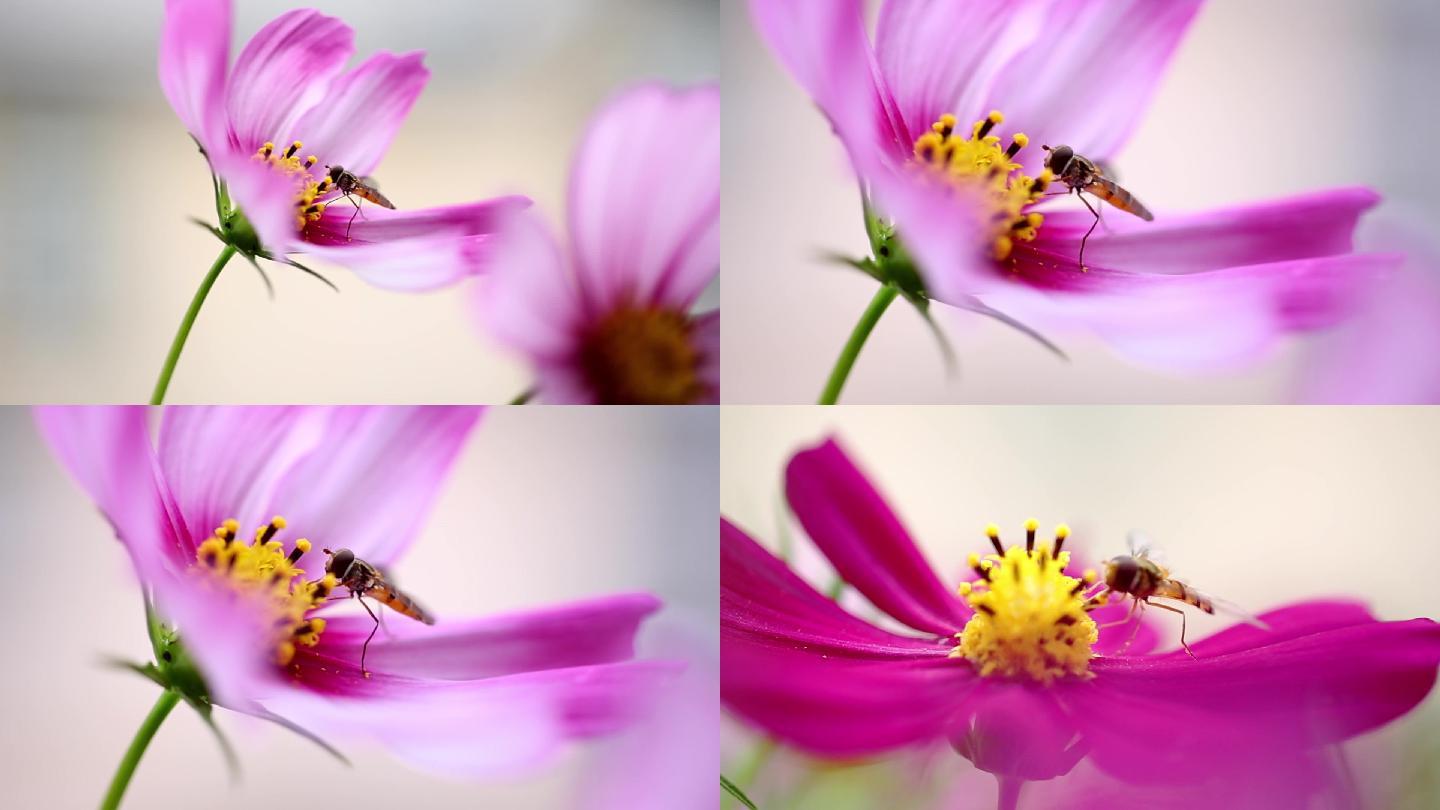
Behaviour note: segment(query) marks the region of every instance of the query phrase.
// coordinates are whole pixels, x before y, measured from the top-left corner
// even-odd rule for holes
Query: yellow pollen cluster
[[[622,305],[613,310],[584,335],[576,359],[598,400],[608,404],[688,404],[698,401],[706,392],[699,373],[703,357],[692,339],[692,324],[685,314],[662,308]]]
[[[992,111],[986,118],[974,123],[965,138],[956,131],[956,117],[947,113],[915,141],[914,162],[926,173],[954,187],[979,192],[977,196],[988,204],[988,210],[982,213],[982,227],[992,234],[992,257],[999,261],[1009,258],[1016,241],[1034,240],[1044,216],[1036,212],[1026,213],[1024,209],[1038,200],[1055,175],[1047,168],[1034,178],[1018,172],[1023,167],[1013,159],[1030,141],[1024,133],[1016,133],[1007,149],[1000,147],[1000,138],[989,132],[1004,119],[999,111]]]
[[[283,667],[293,659],[297,645],[314,647],[326,625],[323,618],[306,618],[307,613],[322,604],[337,585],[336,577],[329,573],[314,581],[299,579],[305,572],[294,565],[312,546],[306,538],[295,541],[294,548],[287,554],[283,545],[273,537],[287,525],[284,518],[277,516],[269,523],[256,529],[253,544],[237,540],[238,522],[233,519],[227,520],[197,548],[198,565],[194,570],[211,583],[247,597],[273,615],[271,622],[276,643],[275,662]]]
[[[989,556],[970,555],[969,563],[980,579],[959,585],[959,593],[976,612],[956,638],[959,642],[950,655],[970,660],[982,676],[1025,678],[1047,684],[1064,676],[1089,677],[1088,665],[1099,631],[1087,611],[1104,601],[1086,598],[1084,592],[1097,578],[1092,570],[1079,579],[1064,574],[1070,553],[1058,550],[1070,533],[1066,526],[1057,527],[1055,544],[1035,547],[1036,521],[1026,523],[1027,545],[1003,549],[996,526],[987,527],[987,534],[998,553]]]
[[[314,154],[300,158],[303,143],[295,140],[285,151],[278,151],[273,143],[267,141],[257,152],[254,158],[294,178],[298,189],[296,197],[296,215],[297,229],[303,230],[308,222],[318,221],[323,216],[327,202],[316,202],[335,190],[328,174],[322,173],[318,181],[311,171],[319,160]]]

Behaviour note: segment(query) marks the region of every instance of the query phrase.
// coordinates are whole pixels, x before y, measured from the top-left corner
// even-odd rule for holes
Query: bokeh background
[[[157,0],[7,0],[0,8],[0,271],[0,402],[145,401],[182,313],[221,245],[185,218],[215,218],[206,166],[160,92],[155,59],[164,5]],[[232,57],[262,25],[290,8],[309,4],[346,21],[356,32],[358,59],[378,50],[425,50],[432,78],[375,174],[386,194],[404,208],[456,203],[508,193],[529,194],[552,223],[561,222],[568,163],[588,118],[603,101],[629,83],[654,78],[686,83],[717,78],[719,70],[719,0],[427,0],[423,2],[237,0]],[[342,289],[339,295],[297,271],[274,268],[275,301],[249,265],[237,259],[224,271],[201,314],[170,389],[169,402],[506,402],[529,385],[526,369],[476,329],[461,288],[412,296],[373,289],[338,267],[317,267]]]
[[[710,796],[718,754],[714,732],[718,640],[717,513],[717,418],[715,409],[557,408],[492,409],[469,439],[430,519],[394,574],[400,583],[440,617],[489,614],[623,591],[649,590],[663,599],[666,607],[648,622],[640,640],[642,654],[686,657],[703,687],[669,713],[693,729],[687,746],[650,740],[652,760],[669,766],[665,772],[625,778],[638,807],[658,807],[646,787],[699,773]],[[0,507],[6,531],[0,577],[10,616],[0,629],[5,662],[0,678],[0,780],[5,808],[94,807],[125,749],[156,697],[156,686],[134,674],[104,668],[102,655],[142,661],[149,652],[140,597],[127,557],[98,512],[55,462],[36,434],[28,408],[0,408]],[[298,735],[221,710],[215,717],[238,749],[243,778],[231,786],[219,748],[195,714],[182,705],[167,719],[141,762],[125,800],[131,808],[323,807],[346,802],[376,807],[581,807],[619,773],[617,741],[575,748],[544,773],[488,784],[445,781],[408,769],[368,742],[334,740],[354,764],[349,768]],[[633,752],[636,740],[618,741]]]
[[[1376,216],[1435,235],[1440,212],[1433,190],[1440,181],[1440,163],[1422,156],[1440,134],[1432,84],[1440,68],[1440,5],[1430,0],[1264,0],[1208,0],[1181,46],[1140,128],[1114,162],[1121,182],[1155,210],[1188,210],[1279,196],[1325,186],[1366,183],[1388,198]],[[814,403],[844,341],[874,292],[874,282],[856,271],[820,260],[822,252],[867,254],[857,189],[843,151],[822,116],[755,34],[743,2],[725,4],[722,60],[725,107],[723,222],[725,402]],[[1189,378],[1147,372],[1125,364],[1090,337],[1057,336],[1072,360],[1063,363],[1028,338],[987,319],[954,311],[939,316],[960,355],[961,375],[949,378],[930,331],[912,308],[898,304],[885,314],[859,359],[841,401],[850,403],[1013,402],[1277,402],[1292,398],[1295,376],[1323,345],[1288,342],[1264,364],[1235,373]],[[1211,169],[1192,172],[1198,155]]]
[[[1075,530],[1070,547],[1096,561],[1124,551],[1127,531],[1142,530],[1162,548],[1176,577],[1256,613],[1300,599],[1347,595],[1365,600],[1383,620],[1435,617],[1440,607],[1432,572],[1440,569],[1440,456],[1440,413],[1433,408],[1137,407],[734,407],[723,409],[720,512],[774,551],[787,536],[796,568],[812,583],[825,588],[835,575],[781,504],[784,465],[795,451],[836,435],[894,508],[944,581],[957,582],[967,554],[989,548],[982,529],[993,521],[1007,538],[1023,537],[1023,522],[1033,516],[1046,528],[1065,521]],[[752,796],[768,808],[917,808],[994,807],[994,780],[947,751],[927,766],[884,764],[850,767],[821,764],[782,750],[762,768]],[[1417,712],[1347,746],[1367,808],[1431,808],[1440,797],[1434,764],[1440,750],[1440,695],[1433,693]],[[747,772],[759,740],[739,723],[730,723],[722,742],[727,774]],[[1199,638],[1233,621],[1189,612],[1189,638]],[[841,602],[860,616],[877,614],[851,590]],[[952,797],[974,789],[970,803]]]

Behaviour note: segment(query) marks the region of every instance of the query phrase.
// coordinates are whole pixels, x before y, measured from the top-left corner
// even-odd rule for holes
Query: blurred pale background
[[[1386,194],[1385,215],[1434,224],[1440,212],[1432,190],[1440,181],[1440,163],[1422,157],[1440,131],[1432,99],[1439,65],[1440,5],[1430,0],[1264,0],[1209,0],[1188,34],[1141,125],[1115,163],[1122,182],[1155,209],[1184,210],[1284,195],[1323,186],[1367,183]],[[866,249],[858,193],[842,150],[814,106],[754,34],[742,2],[725,5],[723,82],[726,101],[723,257],[725,271],[724,398],[731,403],[814,402],[838,352],[874,292],[874,282],[857,272],[816,259],[823,250],[862,256]],[[1265,402],[1285,399],[1306,347],[1289,344],[1260,367],[1222,376],[1182,379],[1135,369],[1089,338],[1061,338],[1072,362],[1060,361],[1026,337],[988,320],[955,311],[940,316],[960,355],[961,377],[948,380],[933,337],[911,308],[898,304],[885,314],[856,365],[841,402]],[[1185,170],[1194,154],[1213,157],[1223,167],[1202,177]]]
[[[650,590],[667,603],[641,641],[650,651],[683,634],[701,650],[695,665],[713,667],[718,648],[716,548],[717,422],[715,410],[592,408],[509,408],[489,412],[469,440],[429,522],[394,572],[401,583],[440,616],[480,615],[623,591]],[[107,654],[141,661],[148,652],[141,603],[126,557],[97,511],[54,462],[35,434],[28,409],[2,408],[0,417],[0,503],[7,533],[0,582],[12,615],[0,631],[0,645],[7,651],[0,698],[6,733],[0,736],[0,778],[6,807],[92,807],[101,796],[123,751],[157,695],[154,685],[133,674],[105,669],[98,662]],[[330,806],[344,795],[365,806],[566,808],[593,785],[589,777],[605,745],[573,750],[546,773],[490,785],[443,781],[405,768],[373,745],[336,740],[355,766],[348,768],[303,739],[270,725],[257,726],[223,710],[216,716],[239,750],[244,776],[232,789],[218,748],[195,714],[181,705],[159,731],[134,776],[126,808],[249,808],[272,805],[281,795],[288,806]],[[718,753],[714,744],[691,751],[711,775]],[[689,707],[713,715],[714,705]]]
[[[185,217],[215,218],[205,166],[159,90],[155,57],[163,6],[159,1],[7,0],[0,11],[0,293],[0,402],[145,401],[184,309],[221,245]],[[586,121],[599,104],[624,85],[654,77],[682,83],[715,79],[720,68],[717,0],[439,0],[428,2],[237,0],[232,57],[263,24],[289,8],[310,4],[354,27],[359,58],[380,50],[427,50],[431,81],[375,174],[389,197],[409,208],[467,201],[507,193],[527,193],[554,223],[561,222],[568,162]],[[529,384],[526,369],[478,333],[459,289],[419,295],[389,293],[369,287],[338,266],[321,270],[343,290],[339,295],[297,271],[274,268],[275,301],[246,262],[236,260],[224,271],[194,329],[170,391],[169,401],[326,402],[506,402]]]
[[[984,525],[995,521],[1006,538],[1023,537],[1022,522],[1033,516],[1046,528],[1066,521],[1076,530],[1072,548],[1092,561],[1123,552],[1126,532],[1142,529],[1163,549],[1177,577],[1255,612],[1299,599],[1344,595],[1362,598],[1385,620],[1440,615],[1433,573],[1440,568],[1440,410],[1423,408],[1028,407],[910,408],[853,406],[840,409],[735,406],[721,414],[721,513],[774,550],[785,526],[793,534],[799,568],[813,584],[827,585],[834,575],[779,507],[785,462],[794,451],[835,434],[893,506],[945,582],[957,582],[967,553],[985,551]],[[1434,757],[1440,730],[1440,698],[1432,695],[1419,712],[1356,744],[1358,764],[1406,747],[1412,756]],[[1391,807],[1389,790],[1417,789],[1412,775],[1386,777],[1365,771],[1366,789],[1377,807]],[[1189,638],[1198,638],[1230,622],[1191,611]],[[837,797],[819,777],[810,807],[840,808],[870,805],[822,802]],[[724,746],[732,769],[754,741],[737,733]],[[852,592],[848,606],[866,616],[874,612]],[[942,759],[939,768],[969,769],[964,762]]]

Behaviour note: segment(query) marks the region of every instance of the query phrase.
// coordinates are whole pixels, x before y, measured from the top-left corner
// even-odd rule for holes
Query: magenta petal
[[[972,700],[973,714],[969,724],[952,732],[952,743],[958,752],[979,768],[990,773],[1031,781],[1047,780],[1068,773],[1086,752],[1084,741],[1076,741],[1076,725],[1057,702],[1050,690],[1033,684],[986,680],[977,690]]]
[[[347,267],[367,282],[383,288],[404,291],[423,291],[444,287],[481,272],[495,264],[494,234],[517,212],[531,205],[528,197],[510,196],[489,200],[438,208],[395,211],[371,205],[358,214],[347,203],[330,201],[320,221],[309,224],[305,231],[304,252]]]
[[[901,636],[874,626],[854,616],[804,582],[780,561],[729,521],[721,519],[721,595],[722,647],[727,650],[730,640],[797,650],[819,657],[903,660],[947,654],[951,645],[936,640]]]
[[[1379,197],[1371,188],[1350,187],[1188,215],[1161,216],[1150,224],[1130,216],[1106,214],[1105,227],[1096,231],[1086,245],[1087,265],[1150,274],[1183,274],[1346,253],[1352,250],[1352,235],[1360,216],[1379,203]],[[1034,245],[1035,249],[1063,256],[1078,256],[1081,238],[1094,220],[1088,213],[1068,211],[1048,214]]]
[[[883,611],[914,628],[947,637],[962,629],[969,612],[939,579],[890,507],[833,439],[816,447],[796,454],[787,466],[786,491],[790,506],[814,543],[831,561],[842,578]]]
[[[565,743],[618,731],[643,713],[658,686],[676,676],[676,665],[664,662],[627,662],[524,673],[505,677],[463,681],[411,680],[376,671],[366,680],[355,665],[322,670],[302,664],[300,679],[305,688],[279,690],[262,702],[271,711],[331,739],[366,737],[384,744],[395,756],[427,771],[464,778],[502,776],[530,772],[552,760]]]
[[[1201,0],[1169,0],[1159,3],[1148,0],[1061,0],[1048,5],[1038,39],[1004,67],[991,87],[988,106],[1002,110],[1015,128],[1028,134],[1034,143],[1067,144],[1091,158],[1106,159],[1114,156],[1139,121],[1185,31],[1201,4]]]
[[[167,570],[178,570],[193,562],[193,549],[171,529],[159,485],[155,477],[155,461],[148,430],[146,409],[140,406],[54,407],[36,408],[35,415],[40,432],[60,462],[94,501],[128,551],[141,581],[152,582],[166,575]]]
[[[1192,650],[1198,657],[1207,658],[1269,645],[1285,640],[1348,626],[1375,623],[1376,619],[1366,606],[1359,602],[1334,600],[1301,602],[1263,613],[1256,618],[1266,626],[1262,627],[1247,623],[1236,624],[1190,644]],[[1183,650],[1169,652],[1170,657],[1185,656]]]
[[[474,288],[474,310],[480,323],[500,341],[541,361],[566,362],[575,346],[575,334],[582,325],[584,314],[578,295],[565,266],[561,247],[546,224],[536,213],[526,211],[509,219],[494,242],[493,271]]]
[[[161,34],[159,61],[160,84],[168,101],[188,131],[204,144],[212,155],[225,147],[223,121],[224,88],[229,51],[232,14],[230,0],[166,0],[164,25]]]
[[[256,33],[242,51],[230,75],[226,93],[226,106],[233,137],[241,154],[252,154],[267,140],[283,150],[289,145],[291,131],[299,117],[322,98],[330,81],[339,73],[354,50],[354,32],[340,20],[322,15],[313,9],[297,9],[281,15]]]
[[[484,618],[443,621],[433,627],[393,617],[375,637],[367,653],[367,665],[375,670],[406,677],[452,680],[487,678],[524,672],[606,663],[627,659],[633,655],[634,637],[640,622],[660,607],[657,599],[647,594],[631,594]],[[332,617],[312,655],[347,661],[359,661],[362,644],[375,626],[367,616]]]
[[[358,176],[368,175],[375,169],[429,78],[429,73],[422,63],[424,53],[417,52],[400,55],[380,52],[334,81],[325,97],[301,117],[295,127],[295,138],[304,142],[307,152],[318,156],[324,164],[341,166]]]
[[[637,303],[686,310],[719,269],[720,139],[720,101],[718,85],[705,85],[681,91],[654,84],[637,87],[608,102],[591,122],[573,162],[569,188],[568,221],[577,280],[591,312],[609,312],[629,299]]]
[[[295,198],[298,189],[292,179],[247,155],[228,151],[210,155],[212,169],[227,183],[230,196],[252,225],[264,249],[272,255],[279,257],[293,250],[299,239]]]
[[[1077,719],[1090,742],[1096,763],[1118,775],[1148,778],[1164,775],[1194,775],[1216,766],[1279,750],[1296,751],[1343,740],[1391,721],[1413,708],[1432,688],[1440,658],[1440,627],[1427,619],[1400,622],[1354,624],[1192,661],[1187,655],[1095,660],[1091,667],[1097,678],[1087,684],[1069,684]],[[1342,618],[1349,608],[1322,608]],[[1168,744],[1158,747],[1143,741],[1164,738]],[[1227,739],[1227,746],[1216,748],[1215,739]]]
[[[481,413],[481,408],[428,406],[327,408],[322,411],[323,423],[307,425],[308,452],[283,469],[283,476],[262,491],[269,499],[262,514],[278,513],[286,517],[296,535],[310,538],[316,547],[298,562],[305,570],[323,570],[320,547],[346,547],[373,565],[388,566],[404,553],[423,524],[460,449]]]

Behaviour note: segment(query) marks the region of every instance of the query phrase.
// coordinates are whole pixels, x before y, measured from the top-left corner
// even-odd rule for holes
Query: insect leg
[[[1186,625],[1186,615],[1184,611],[1172,606],[1151,602],[1146,599],[1145,604],[1170,611],[1179,614],[1182,620],[1182,624],[1180,640],[1182,647],[1193,660],[1197,658],[1190,649],[1185,639]]]
[[[368,651],[368,645],[372,639],[379,627],[379,620],[376,615],[364,601],[362,597],[357,593],[356,598],[365,609],[375,623],[374,627],[364,643],[362,647],[362,657],[361,664],[363,676],[367,678],[371,675],[365,666],[366,655]]]
[[[350,232],[354,219],[360,214],[360,205],[351,194],[347,193],[343,196],[354,205],[355,211],[347,224],[346,240],[350,240]]]
[[[1100,215],[1093,206],[1085,199],[1084,194],[1077,191],[1077,195],[1085,205],[1095,218],[1090,228],[1082,239],[1079,255],[1079,262],[1082,272],[1088,270],[1083,260],[1084,250],[1089,237],[1100,221]]]

